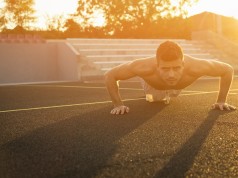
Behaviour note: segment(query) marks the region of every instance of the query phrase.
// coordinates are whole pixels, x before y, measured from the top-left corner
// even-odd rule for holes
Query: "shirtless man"
[[[205,76],[220,77],[220,87],[216,103],[212,104],[212,109],[229,110],[233,110],[237,108],[225,102],[228,94],[233,77],[233,68],[229,65],[225,63],[213,60],[207,60],[199,59],[183,54],[181,47],[177,43],[170,41],[165,41],[157,48],[156,56],[132,61],[118,66],[105,73],[105,83],[109,94],[112,100],[114,107],[111,111],[111,114],[124,114],[129,112],[129,107],[125,106],[122,101],[119,92],[119,87],[116,81],[125,80],[137,76],[142,79],[142,84],[146,94],[152,98],[147,98],[147,101],[152,101],[165,100],[168,104],[170,96],[177,96],[182,89],[190,85],[200,77]]]

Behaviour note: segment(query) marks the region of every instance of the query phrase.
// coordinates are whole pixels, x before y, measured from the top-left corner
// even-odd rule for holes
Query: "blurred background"
[[[238,43],[238,9],[235,4],[235,0],[144,0],[124,0],[120,1],[114,0],[70,0],[66,1],[60,0],[0,0],[0,29],[1,33],[12,33],[16,32],[35,33],[39,34],[45,38],[82,38],[178,38],[191,39],[191,35],[193,31],[209,30],[223,35],[233,41]]]
[[[192,56],[209,60],[211,59],[224,61],[232,65],[237,73],[238,69],[238,7],[235,0],[119,0],[34,0],[0,0],[0,83],[28,82],[49,81],[62,81],[83,80],[87,78],[98,76],[102,76],[104,72],[117,65],[136,59],[150,56],[155,54],[155,50],[162,41],[166,39],[173,39],[181,45],[185,53]]]

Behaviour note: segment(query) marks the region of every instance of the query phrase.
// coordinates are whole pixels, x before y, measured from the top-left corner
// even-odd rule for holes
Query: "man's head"
[[[171,41],[167,41],[159,45],[156,53],[157,65],[158,70],[161,78],[167,85],[173,86],[177,84],[181,78],[183,73],[184,65],[184,57],[183,52],[181,48],[177,43]]]

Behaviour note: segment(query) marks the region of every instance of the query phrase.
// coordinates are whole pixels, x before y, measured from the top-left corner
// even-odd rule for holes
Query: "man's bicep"
[[[211,76],[221,76],[225,74],[225,73],[230,71],[231,69],[232,71],[232,67],[229,65],[225,63],[213,60],[202,60],[201,63],[202,63],[201,65],[201,69],[204,75]]]

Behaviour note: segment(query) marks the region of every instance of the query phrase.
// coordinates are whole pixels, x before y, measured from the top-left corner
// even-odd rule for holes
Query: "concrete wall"
[[[75,54],[69,46],[62,42],[54,42],[52,43],[0,43],[0,84],[22,83],[35,82],[40,82],[78,80],[80,79],[78,73],[77,62],[78,64],[78,55]]]
[[[80,60],[80,54],[68,43],[64,42],[60,42],[58,43],[57,44],[57,55],[58,73],[58,78],[59,80],[68,81],[72,81],[81,80],[80,68],[77,66],[81,65],[79,64]]]

